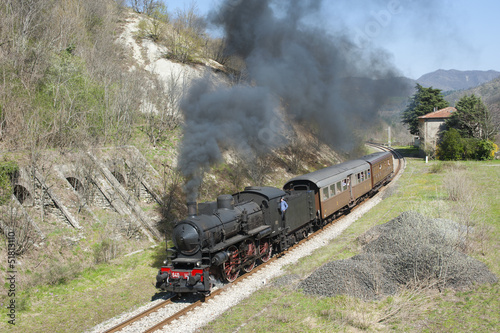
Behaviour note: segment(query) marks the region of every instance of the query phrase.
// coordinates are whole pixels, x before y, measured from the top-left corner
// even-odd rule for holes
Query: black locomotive
[[[375,192],[385,183],[389,181],[393,174],[393,158],[390,152],[379,152],[291,179],[284,185],[283,190],[272,187],[247,187],[241,192],[231,195],[220,195],[216,201],[197,204],[193,202],[188,204],[188,217],[175,225],[172,236],[174,247],[167,249],[167,259],[158,272],[156,287],[162,290],[178,293],[194,293],[209,294],[216,279],[228,282],[234,281],[242,271],[249,272],[260,262],[267,262],[275,252],[281,252],[305,237],[315,229],[323,226],[357,204],[360,199]],[[287,200],[288,208],[283,219],[279,206],[280,198]]]

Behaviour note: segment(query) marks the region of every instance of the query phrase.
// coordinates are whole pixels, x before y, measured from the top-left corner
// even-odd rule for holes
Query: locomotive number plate
[[[173,271],[171,274],[172,278],[176,278],[176,279],[180,278],[187,279],[189,275],[189,272],[179,272]]]

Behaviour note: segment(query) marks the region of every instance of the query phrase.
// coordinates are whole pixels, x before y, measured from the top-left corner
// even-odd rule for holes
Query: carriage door
[[[354,196],[353,189],[355,179],[354,174],[350,174],[348,177],[348,188],[350,195],[350,202],[351,204],[354,200]]]

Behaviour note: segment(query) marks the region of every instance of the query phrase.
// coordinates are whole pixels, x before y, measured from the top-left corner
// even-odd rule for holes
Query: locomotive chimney
[[[195,201],[189,201],[191,202],[187,202],[188,214],[188,216],[196,216],[197,214],[197,202]]]

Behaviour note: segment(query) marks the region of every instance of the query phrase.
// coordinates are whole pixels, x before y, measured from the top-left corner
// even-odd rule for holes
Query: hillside
[[[481,97],[488,106],[493,107],[500,103],[500,77],[487,82],[482,84],[476,87],[465,90],[451,92],[444,97],[444,98],[454,105],[462,96],[467,95],[474,94]]]
[[[455,105],[458,100],[463,96],[473,94],[480,97],[486,105],[491,114],[493,121],[500,127],[500,77],[491,81],[484,83],[479,86],[470,89],[452,92],[446,95],[445,94],[445,98],[451,105]],[[499,138],[497,137],[497,143]]]
[[[447,70],[439,69],[439,70],[429,73],[423,75],[415,81],[425,87],[431,87],[439,89],[443,91],[460,90],[472,88],[499,77],[500,76],[500,72],[492,70],[486,71],[473,70],[465,71],[453,70],[455,69]]]

